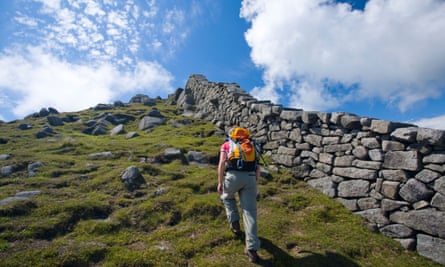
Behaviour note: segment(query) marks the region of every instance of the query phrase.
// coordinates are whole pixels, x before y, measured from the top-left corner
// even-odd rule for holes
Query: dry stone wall
[[[184,89],[178,89],[175,95],[178,104],[190,115],[209,120],[223,130],[235,125],[250,128],[256,141],[262,144],[263,151],[278,165],[294,170],[295,176],[306,181],[310,185],[342,203],[345,207],[366,219],[370,227],[388,236],[398,240],[406,249],[415,249],[422,255],[445,265],[445,131],[417,127],[413,125],[363,117],[343,112],[315,112],[286,108],[268,101],[259,101],[234,83],[209,82],[204,75],[191,75]]]

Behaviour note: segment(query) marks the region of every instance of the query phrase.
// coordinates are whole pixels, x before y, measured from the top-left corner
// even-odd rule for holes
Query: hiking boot
[[[239,221],[235,221],[230,224],[230,228],[233,233],[237,234],[241,233],[240,225]]]
[[[249,250],[245,249],[245,253],[246,253],[248,257],[250,262],[255,263],[257,262],[259,258],[256,250]]]

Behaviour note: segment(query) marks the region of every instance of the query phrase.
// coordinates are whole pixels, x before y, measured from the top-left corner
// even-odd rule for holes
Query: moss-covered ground
[[[126,132],[135,131],[139,136],[127,140],[124,135],[91,136],[81,132],[85,127],[83,123],[103,112],[90,109],[68,114],[78,116],[83,120],[52,128],[57,132],[52,137],[37,139],[34,134],[47,122],[46,118],[33,118],[0,124],[0,139],[8,141],[0,146],[0,154],[10,154],[10,158],[0,162],[0,167],[13,166],[15,171],[8,177],[0,177],[0,200],[14,196],[17,192],[40,190],[40,194],[27,200],[13,202],[0,207],[0,266],[253,266],[244,254],[244,241],[230,232],[226,221],[223,207],[216,192],[217,168],[213,163],[203,166],[187,164],[180,160],[161,163],[144,160],[161,156],[166,148],[179,148],[185,153],[192,150],[203,152],[214,162],[224,137],[214,135],[216,128],[210,123],[179,116],[175,107],[160,101],[156,107],[170,121],[148,132],[138,130],[139,118],[154,107],[135,105],[107,111],[135,116],[136,120],[125,125]],[[260,180],[260,198],[258,204],[259,235],[262,243],[259,266],[440,266],[412,252],[404,250],[399,243],[380,234],[370,232],[361,218],[352,214],[338,203],[296,179],[284,168]],[[125,189],[120,176],[128,166],[137,166],[147,183],[132,192]],[[35,176],[29,178],[27,165],[39,161],[44,165],[37,169]],[[92,159],[89,154],[109,151],[113,154],[110,158]],[[18,130],[19,123],[30,123],[34,128],[27,130]],[[188,122],[181,127],[174,127],[170,120]]]

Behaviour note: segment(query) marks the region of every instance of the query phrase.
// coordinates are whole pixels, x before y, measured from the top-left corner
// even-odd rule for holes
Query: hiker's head
[[[232,127],[229,132],[229,136],[233,139],[240,140],[246,139],[250,137],[250,132],[248,129],[237,126],[233,127]]]
[[[237,125],[230,127],[227,132],[227,135],[230,136],[231,136],[235,129],[239,127],[240,126],[235,126]]]

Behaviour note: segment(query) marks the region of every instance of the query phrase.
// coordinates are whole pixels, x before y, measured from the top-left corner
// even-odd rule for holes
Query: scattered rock
[[[119,124],[119,125],[115,127],[110,131],[110,135],[114,135],[123,134],[126,132],[125,129],[124,125],[123,124]]]
[[[190,162],[195,162],[201,164],[205,164],[209,163],[208,157],[203,153],[202,152],[194,151],[191,151],[187,152],[187,160]]]
[[[89,154],[88,157],[91,159],[96,159],[111,158],[112,156],[112,152],[108,151],[104,152],[101,152]]]
[[[1,167],[0,172],[1,176],[4,177],[8,177],[12,174],[14,170],[13,166],[9,165]]]
[[[146,116],[142,118],[139,123],[139,130],[146,130],[151,129],[157,126],[159,126],[165,124],[167,118],[150,116]]]
[[[125,138],[128,139],[130,139],[138,136],[140,135],[136,132],[130,132],[126,134]]]
[[[133,191],[140,188],[140,186],[146,183],[144,178],[136,166],[130,166],[122,173],[121,178],[121,179],[124,183],[126,189],[130,191]]]
[[[35,162],[28,165],[28,176],[30,177],[34,177],[36,173],[34,172],[38,169],[43,166],[43,163],[39,162]]]
[[[42,192],[38,190],[34,191],[23,191],[16,193],[14,197],[9,197],[2,200],[0,200],[0,206],[2,206],[12,202],[27,200],[31,198],[40,194]]]
[[[0,161],[7,160],[10,158],[10,154],[0,154]]]
[[[52,126],[63,126],[64,124],[63,119],[60,118],[55,116],[49,116],[47,117],[48,123]]]
[[[32,129],[32,125],[27,123],[22,123],[18,125],[18,128],[21,130],[27,130]]]

